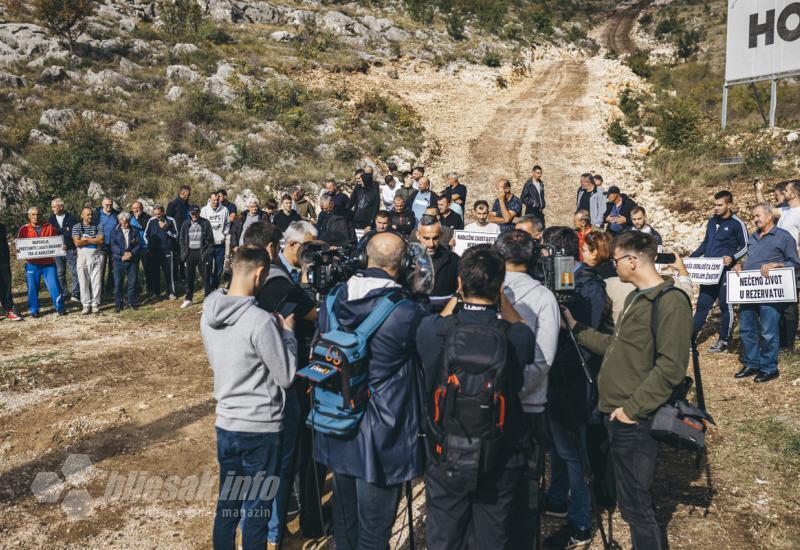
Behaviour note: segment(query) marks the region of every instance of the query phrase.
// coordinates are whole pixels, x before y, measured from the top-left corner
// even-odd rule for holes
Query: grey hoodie
[[[282,330],[274,316],[258,307],[254,297],[229,297],[224,290],[217,290],[204,300],[201,324],[201,332],[211,368],[214,372],[214,396],[217,401],[217,415],[216,426],[225,430],[241,432],[280,432],[284,412],[285,390],[290,387],[296,371],[297,344],[293,332]]]
[[[506,271],[504,292],[507,298],[535,335],[535,361],[525,366],[523,387],[519,395],[523,410],[527,413],[543,413],[547,400],[547,390],[548,372],[553,363],[557,347],[560,323],[560,311],[555,297],[549,289],[525,273]]]

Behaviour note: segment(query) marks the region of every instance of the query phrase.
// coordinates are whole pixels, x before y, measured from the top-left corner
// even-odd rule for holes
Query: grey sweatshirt
[[[525,366],[523,387],[519,395],[523,410],[527,413],[543,413],[547,400],[547,391],[548,373],[553,363],[557,347],[560,322],[560,311],[555,297],[549,289],[525,273],[512,272],[506,271],[504,292],[507,298],[535,335],[535,361]]]
[[[285,390],[290,387],[296,371],[297,343],[293,332],[282,330],[274,316],[259,308],[254,297],[228,297],[225,290],[217,290],[204,300],[201,324],[201,332],[211,368],[214,372],[214,396],[217,401],[217,415],[216,426],[225,430],[241,432],[279,432],[284,415]]]

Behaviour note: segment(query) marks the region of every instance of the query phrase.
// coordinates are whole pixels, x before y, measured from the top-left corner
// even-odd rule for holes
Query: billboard
[[[726,82],[730,82],[754,79],[764,79],[769,76],[795,72],[800,73],[800,0],[728,0],[726,72]]]

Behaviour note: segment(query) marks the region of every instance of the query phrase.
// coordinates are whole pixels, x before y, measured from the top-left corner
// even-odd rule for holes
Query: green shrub
[[[318,58],[323,54],[338,47],[338,41],[334,35],[320,26],[317,22],[316,17],[309,16],[304,18],[296,37],[292,42],[299,57],[305,61]]]
[[[303,91],[293,83],[282,79],[270,79],[265,83],[255,87],[236,83],[237,95],[236,104],[239,108],[252,114],[272,120],[292,108],[300,106],[304,97]]]
[[[189,121],[195,124],[211,124],[219,121],[219,115],[225,108],[223,101],[214,95],[197,88],[189,88],[179,100],[174,111],[174,118],[185,121]]]
[[[406,12],[411,18],[423,24],[428,24],[432,23],[435,9],[434,5],[430,2],[426,0],[403,0],[403,5]]]
[[[698,30],[690,30],[692,31],[683,32],[678,35],[676,46],[678,56],[683,59],[687,59],[693,56],[699,49],[699,44],[702,36]]]
[[[465,38],[465,21],[463,15],[457,11],[453,11],[447,15],[445,19],[446,27],[448,34],[455,40],[461,40]]]
[[[656,138],[663,147],[673,150],[680,150],[695,144],[700,140],[700,121],[698,113],[690,104],[684,101],[676,101],[662,107],[658,111],[658,123],[656,129]]]
[[[646,27],[652,24],[653,22],[653,17],[652,13],[646,13],[640,17],[639,22],[641,26]]]
[[[496,68],[502,66],[502,59],[498,53],[490,50],[485,53],[482,58],[481,63],[489,67]]]
[[[618,119],[610,123],[607,129],[607,133],[612,142],[618,145],[630,146],[630,141],[629,134],[623,125]]]
[[[641,94],[638,93],[630,88],[626,88],[621,92],[619,99],[619,105],[620,109],[626,117],[627,123],[634,125],[639,124],[640,120],[639,109],[642,103],[643,98]]]
[[[627,64],[635,74],[643,78],[649,78],[651,75],[653,70],[649,62],[649,52],[644,50],[637,50],[629,55],[626,61]]]
[[[759,141],[755,139],[747,140],[744,150],[744,157],[748,175],[752,177],[761,176],[767,176],[771,174],[773,170],[773,160],[775,153],[771,145],[767,143]]]
[[[682,31],[683,27],[682,23],[673,16],[671,16],[665,19],[661,19],[657,24],[654,31],[655,36],[662,39],[664,36]]]
[[[163,32],[174,41],[189,40],[198,37],[203,27],[207,22],[206,15],[195,0],[159,0],[157,7]]]
[[[551,11],[542,5],[531,5],[520,14],[520,18],[527,33],[537,33],[548,36],[552,34],[553,30],[553,24],[551,15]]]

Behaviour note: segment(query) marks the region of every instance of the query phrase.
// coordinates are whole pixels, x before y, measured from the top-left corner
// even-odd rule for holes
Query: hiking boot
[[[23,321],[22,317],[18,315],[15,311],[8,311],[6,314],[6,319],[10,321]]]
[[[590,529],[578,529],[571,524],[568,524],[544,540],[544,546],[549,549],[565,550],[588,547],[591,543],[592,539],[592,533]]]
[[[708,349],[708,353],[714,354],[715,353],[723,353],[727,351],[728,343],[722,340],[718,340],[713,346]]]
[[[566,502],[561,503],[546,499],[544,509],[544,515],[550,517],[562,519],[567,517],[568,509],[568,503]]]

